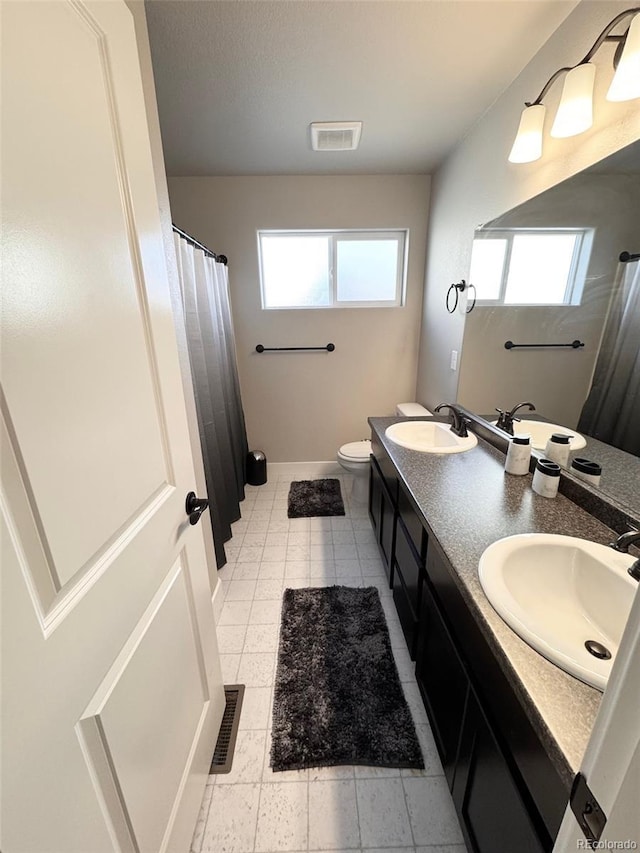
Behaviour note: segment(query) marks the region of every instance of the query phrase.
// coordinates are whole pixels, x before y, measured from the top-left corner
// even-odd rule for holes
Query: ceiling
[[[146,5],[167,173],[172,176],[216,175],[430,173],[514,79],[577,4],[576,0],[303,0],[146,0]],[[358,120],[364,122],[360,148],[354,152],[312,152],[308,127],[312,121]]]

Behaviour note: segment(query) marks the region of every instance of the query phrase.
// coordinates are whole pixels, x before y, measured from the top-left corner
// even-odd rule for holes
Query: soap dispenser
[[[529,435],[521,434],[515,436],[510,440],[505,462],[505,471],[510,474],[515,475],[524,475],[529,472],[529,468],[531,453],[531,443]]]
[[[570,444],[571,436],[563,433],[553,433],[547,442],[545,452],[546,458],[556,463],[560,466],[565,468],[568,466],[570,450]]]

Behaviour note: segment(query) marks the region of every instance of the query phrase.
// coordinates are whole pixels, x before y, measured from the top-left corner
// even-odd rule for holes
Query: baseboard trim
[[[336,461],[312,461],[305,462],[268,463],[268,476],[278,477],[297,477],[301,479],[308,479],[316,477],[345,474],[349,473]]]

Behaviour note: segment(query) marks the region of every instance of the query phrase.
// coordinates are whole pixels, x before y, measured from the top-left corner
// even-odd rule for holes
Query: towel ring
[[[459,285],[451,284],[447,292],[446,297],[446,309],[448,313],[453,314],[456,310],[458,305],[459,297]],[[452,291],[455,295],[455,301],[452,308],[450,302],[450,298]]]
[[[465,313],[471,313],[476,303],[476,287],[472,284],[467,284],[463,278],[460,282],[451,284],[447,292],[445,302],[448,313],[452,314],[457,310],[459,299],[459,294],[472,287],[474,292],[473,299],[471,307],[466,309]],[[452,308],[451,305],[451,292],[455,293],[455,301]]]
[[[473,299],[470,306],[465,311],[466,314],[470,314],[475,307],[477,298],[477,292],[475,286],[470,282],[468,286],[469,289],[473,288]]]

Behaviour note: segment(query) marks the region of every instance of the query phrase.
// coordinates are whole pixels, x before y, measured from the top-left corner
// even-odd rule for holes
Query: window
[[[408,238],[407,231],[389,231],[360,230],[356,231],[258,231],[262,303],[263,309],[361,307],[393,307],[403,304],[405,261]]]
[[[512,305],[563,305],[580,304],[591,248],[593,232],[589,229],[487,229],[476,233],[473,246],[469,281],[476,287],[478,303]]]

